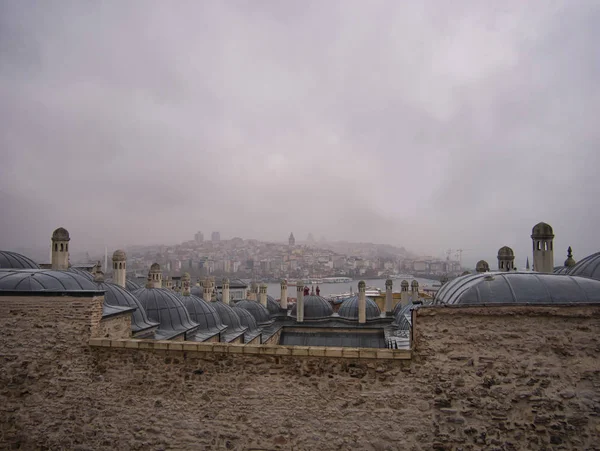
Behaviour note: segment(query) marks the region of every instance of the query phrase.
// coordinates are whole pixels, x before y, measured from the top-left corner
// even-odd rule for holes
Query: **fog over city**
[[[20,0],[0,4],[0,249],[48,246],[52,231],[61,225],[70,231],[74,248],[109,249],[136,244],[172,244],[192,239],[194,232],[219,230],[223,238],[239,237],[285,241],[291,231],[301,241],[311,232],[315,237],[394,244],[419,254],[440,255],[445,248],[468,248],[464,261],[487,259],[494,267],[497,248],[511,245],[519,261],[531,254],[530,227],[542,220],[554,226],[556,264],[565,260],[567,245],[572,245],[577,259],[599,250],[600,89],[600,1],[477,1],[177,1],[32,2]]]

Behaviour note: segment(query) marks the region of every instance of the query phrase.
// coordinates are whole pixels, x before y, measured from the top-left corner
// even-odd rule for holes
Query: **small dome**
[[[553,274],[566,274],[569,272],[570,268],[565,266],[558,266],[553,268]]]
[[[192,287],[191,287],[190,291],[192,295],[196,296],[203,299],[203,287],[201,286],[196,285]]]
[[[59,227],[53,232],[52,237],[52,241],[70,241],[70,238],[69,233],[65,228],[61,227]]]
[[[540,222],[533,227],[532,232],[531,239],[550,239],[554,238],[553,229],[548,223]]]
[[[511,248],[507,246],[504,246],[498,250],[498,258],[507,259],[513,258],[514,260],[514,252]]]
[[[568,274],[572,276],[584,277],[593,279],[600,280],[600,252],[597,252],[579,261],[576,265],[572,267],[568,270]]]
[[[225,329],[226,327],[223,323],[217,311],[213,305],[196,296],[179,294],[177,295],[186,308],[192,320],[200,326],[198,331],[207,332],[212,332],[217,333]]]
[[[246,309],[239,307],[235,306],[231,308],[238,316],[242,325],[248,328],[249,331],[252,332],[258,331],[259,329],[258,325],[253,315]]]
[[[94,274],[93,274],[88,271],[78,268],[73,267],[69,267],[66,271],[74,273],[79,275],[93,282],[95,281],[95,277]]]
[[[131,292],[140,288],[141,288],[141,285],[129,279],[126,279],[126,289]]]
[[[32,260],[20,254],[14,252],[6,251],[0,251],[0,268],[5,269],[40,269],[38,265]]]
[[[338,315],[342,318],[350,320],[358,321],[359,316],[358,303],[358,296],[352,296],[343,301],[338,311]],[[366,319],[371,320],[379,318],[381,314],[380,310],[376,303],[370,298],[365,298],[366,302]]]
[[[134,334],[142,334],[144,330],[151,329],[158,326],[158,323],[151,321],[148,317],[143,307],[138,299],[132,294],[116,284],[104,282],[97,282],[97,287],[102,290],[105,290],[104,304],[110,306],[136,308],[131,315],[131,329]]]
[[[394,311],[394,320],[392,325],[397,327],[402,330],[409,330],[412,326],[411,310],[415,307],[413,303],[409,301],[409,303],[403,306],[400,304],[396,305],[401,307]]]
[[[408,288],[409,286],[409,285],[408,281],[404,280],[402,280],[401,285],[402,288]]]
[[[160,271],[161,269],[160,265],[157,263],[153,263],[150,268],[150,271]]]
[[[419,284],[417,280],[415,279],[416,280],[412,280],[411,285],[412,288],[418,288],[419,286]]]
[[[102,295],[103,291],[98,288],[92,281],[78,274],[68,271],[27,269],[29,270],[4,270],[0,271],[0,291],[23,292],[43,292],[48,295],[53,293],[66,295],[70,294],[75,295],[80,295],[87,292],[91,295]]]
[[[114,251],[112,258],[112,261],[115,262],[119,262],[126,261],[126,253],[122,250],[119,249],[119,250]]]
[[[272,315],[280,313],[281,309],[281,307],[279,303],[271,296],[267,295],[267,308],[268,310],[270,315]]]
[[[324,319],[330,317],[333,313],[333,309],[327,300],[319,296],[314,295],[304,296],[304,320],[311,320]],[[295,318],[297,315],[297,304],[294,304],[291,310],[291,316]]]
[[[237,302],[235,306],[246,310],[250,312],[256,321],[259,325],[271,323],[272,321],[270,317],[268,309],[261,304],[257,301],[249,300],[242,300]]]
[[[210,303],[217,311],[222,321],[227,327],[224,338],[225,342],[235,338],[247,330],[246,326],[242,325],[239,315],[228,305],[220,301],[214,301]]]
[[[138,299],[145,310],[149,319],[159,323],[159,327],[156,334],[158,338],[167,339],[174,338],[183,334],[193,333],[199,326],[192,321],[187,310],[182,302],[171,290],[160,288],[141,288],[131,293]]]
[[[489,264],[484,260],[481,260],[477,262],[476,267],[476,272],[478,273],[489,272],[490,270]]]

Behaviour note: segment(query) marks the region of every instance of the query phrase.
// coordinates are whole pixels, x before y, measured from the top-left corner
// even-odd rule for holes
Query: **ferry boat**
[[[326,277],[322,279],[322,283],[351,283],[352,279],[348,277]]]

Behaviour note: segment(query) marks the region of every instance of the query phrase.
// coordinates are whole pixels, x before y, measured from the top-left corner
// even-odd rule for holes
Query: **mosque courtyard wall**
[[[506,307],[422,307],[413,312],[413,350],[379,359],[367,353],[328,354],[325,347],[321,357],[302,347],[292,354],[287,347],[190,343],[169,343],[147,340],[107,340],[99,339],[102,298],[44,297],[0,297],[0,448],[33,449],[333,449],[428,449],[600,449],[600,306]]]

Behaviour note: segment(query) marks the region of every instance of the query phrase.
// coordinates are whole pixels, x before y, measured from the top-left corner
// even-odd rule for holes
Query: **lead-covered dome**
[[[130,279],[126,279],[126,289],[131,292],[140,288],[142,288],[141,285],[135,282]]]
[[[255,319],[258,325],[268,324],[274,322],[270,319],[269,310],[257,301],[250,300],[246,299],[247,300],[242,300],[236,303],[235,306],[236,307],[244,309],[250,312]]]
[[[160,288],[141,288],[136,290],[132,293],[140,302],[147,314],[149,319],[159,323],[159,327],[156,333],[156,337],[160,339],[171,339],[183,335],[192,334],[199,326],[192,321],[187,310],[181,301],[171,290]]]
[[[125,251],[119,249],[113,252],[112,261],[115,262],[121,262],[126,261],[126,255]]]
[[[358,321],[359,315],[358,300],[358,296],[352,296],[343,301],[338,312],[339,317],[349,320]],[[377,319],[381,316],[381,311],[375,302],[371,298],[365,297],[366,305],[366,319],[369,320]]]
[[[405,305],[397,304],[401,307],[396,311],[394,313],[394,320],[392,325],[397,327],[402,330],[409,330],[412,326],[412,321],[411,312],[414,307],[414,303],[410,302]]]
[[[62,295],[84,296],[87,295],[103,295],[104,291],[99,289],[94,282],[78,274],[68,271],[27,269],[29,270],[16,270],[2,269],[0,272],[0,291],[5,293],[10,292],[18,294],[25,293],[31,293],[51,295],[55,294]]]
[[[514,252],[511,247],[506,246],[504,246],[499,249],[498,254],[498,258],[504,258],[502,259],[510,258],[514,259]]]
[[[545,222],[541,222],[537,224],[532,228],[532,232],[531,239],[550,239],[554,238],[553,230],[551,226]]]
[[[59,227],[53,232],[52,236],[52,240],[55,241],[70,241],[70,237],[69,233],[65,228],[61,227]]]
[[[253,315],[246,309],[235,306],[231,308],[238,316],[242,325],[247,328],[244,335],[244,341],[249,342],[255,338],[262,332],[255,319]]]
[[[477,262],[476,267],[476,272],[478,273],[489,272],[490,270],[489,264],[485,260],[481,260]]]
[[[304,297],[304,320],[315,320],[329,318],[333,313],[333,309],[327,300],[322,297],[314,295],[309,295]],[[293,317],[297,317],[297,303],[292,307],[290,315]]]
[[[435,300],[435,304],[468,304],[472,305],[493,304],[517,304],[521,305],[538,304],[559,304],[600,303],[600,281],[567,275],[546,274],[526,272],[496,272],[472,275],[456,278],[440,289]]]
[[[268,295],[267,296],[267,308],[270,315],[274,315],[280,313],[281,309],[280,303],[276,301],[272,296]]]
[[[600,280],[600,252],[597,252],[581,260],[568,270],[568,274],[572,276],[591,278],[590,279]]]
[[[192,295],[178,294],[177,296],[182,302],[186,308],[192,320],[199,325],[198,332],[208,333],[213,335],[222,331],[228,327],[223,322],[214,306],[204,300]]]
[[[159,326],[158,322],[151,321],[148,317],[143,306],[135,296],[121,287],[115,284],[102,281],[95,282],[98,288],[105,291],[104,304],[110,306],[131,308],[135,309],[131,314],[131,328],[134,336],[141,336],[155,329]]]
[[[0,269],[40,269],[38,265],[34,261],[27,257],[18,253],[9,251],[0,251]]]

